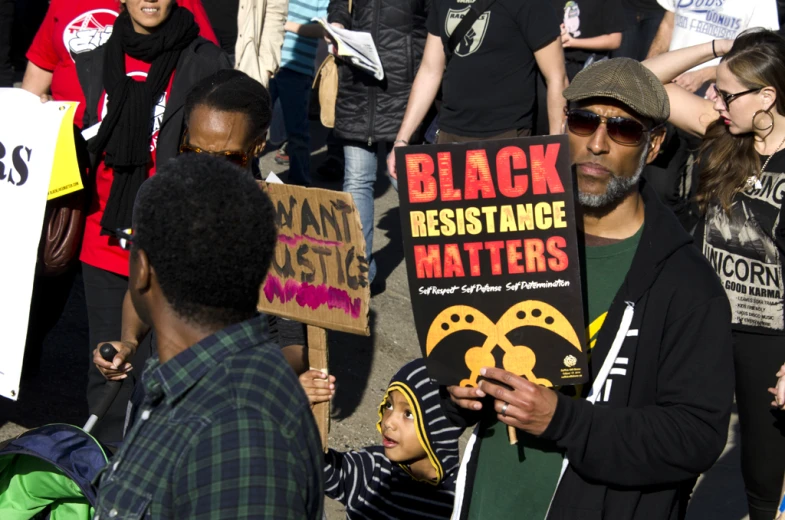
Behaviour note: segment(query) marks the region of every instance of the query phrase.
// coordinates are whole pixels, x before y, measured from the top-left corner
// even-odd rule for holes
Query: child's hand
[[[321,371],[312,369],[307,371],[299,376],[299,380],[308,398],[311,405],[328,401],[333,397],[335,390],[335,377],[331,375],[328,378],[327,374]]]

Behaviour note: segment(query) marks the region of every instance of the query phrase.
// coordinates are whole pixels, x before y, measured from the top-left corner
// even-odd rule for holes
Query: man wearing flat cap
[[[673,215],[640,179],[643,168],[656,157],[665,134],[662,125],[669,116],[669,100],[659,80],[637,61],[621,58],[597,63],[580,72],[563,94],[569,103],[564,119],[577,180],[577,201],[582,213],[584,280],[591,381],[582,387],[544,388],[501,369],[487,368],[479,388],[449,387],[442,400],[451,420],[461,426],[478,425],[467,449],[459,479],[454,519],[505,518],[568,520],[683,519],[695,479],[718,459],[725,445],[733,395],[730,312],[725,293],[709,264]],[[506,431],[508,425],[518,429],[519,445],[510,447]]]

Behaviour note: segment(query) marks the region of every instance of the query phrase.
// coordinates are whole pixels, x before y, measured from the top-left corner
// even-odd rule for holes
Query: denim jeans
[[[273,105],[280,100],[286,132],[288,136],[287,152],[289,156],[289,183],[306,186],[311,185],[310,166],[310,139],[308,115],[309,102],[313,77],[285,68],[281,68],[270,83],[270,90]]]
[[[372,254],[373,248],[374,216],[374,187],[381,162],[382,171],[386,171],[386,161],[387,155],[391,149],[391,143],[381,143],[381,149],[383,153],[379,154],[379,144],[375,143],[369,146],[365,143],[355,142],[349,142],[344,145],[344,153],[345,167],[343,191],[351,194],[359,213],[366,245],[366,253],[369,264],[368,282],[372,282],[375,277],[377,268]],[[397,180],[390,178],[393,187],[397,190]]]

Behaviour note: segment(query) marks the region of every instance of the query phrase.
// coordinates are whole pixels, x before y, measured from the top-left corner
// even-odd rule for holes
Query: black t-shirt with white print
[[[696,231],[696,238],[702,246],[703,252],[719,277],[731,303],[733,327],[738,330],[771,334],[785,334],[785,281],[783,277],[783,255],[785,251],[785,228],[782,221],[782,209],[785,198],[785,150],[774,155],[759,179],[760,183],[746,188],[735,196],[729,214],[716,204],[709,206],[702,225]],[[769,157],[761,156],[761,165]]]
[[[551,43],[560,36],[560,19],[550,2],[541,0],[496,0],[488,11],[481,15],[455,50],[445,72],[442,88],[443,102],[439,124],[443,131],[467,137],[488,137],[515,129],[531,128],[535,104],[536,66],[534,52]],[[429,33],[441,37],[446,48],[451,33],[469,10],[472,0],[433,0],[427,23]]]
[[[621,0],[551,0],[556,10],[563,15],[563,22],[568,32],[575,38],[585,39],[615,33],[619,33],[626,29],[625,18]],[[583,64],[593,53],[595,61],[607,56],[609,51],[598,51],[578,49],[565,49],[565,57],[568,62],[577,62]]]

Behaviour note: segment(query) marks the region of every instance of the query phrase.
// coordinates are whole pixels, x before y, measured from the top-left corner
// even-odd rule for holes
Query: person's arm
[[[51,100],[49,93],[52,82],[53,72],[42,68],[36,65],[32,61],[28,61],[22,83],[22,89],[42,97],[42,101],[45,98]]]
[[[647,55],[647,59],[666,53],[669,50],[673,31],[675,15],[672,11],[666,11],[653,41]]]
[[[56,52],[53,39],[55,31],[54,8],[50,4],[45,17],[34,38],[26,54],[28,62],[22,84],[23,89],[41,97],[42,101],[51,100],[50,90],[53,77],[53,72],[59,62],[59,57]]]
[[[582,477],[612,486],[638,487],[684,481],[709,469],[721,454],[725,445],[733,399],[734,379],[729,303],[725,296],[719,296],[673,319],[664,330],[657,380],[652,382],[657,391],[655,404],[638,408],[610,408],[560,395],[555,415],[542,437],[553,441],[564,450],[572,468]]]
[[[596,37],[586,38],[573,38],[570,33],[565,31],[562,35],[562,44],[564,49],[580,49],[594,51],[606,51],[618,49],[621,45],[622,39],[622,33],[619,32],[615,33],[601,35]]]
[[[641,63],[652,71],[663,84],[667,84],[683,73],[701,64],[715,59],[715,54],[720,57],[729,52],[733,44],[733,40],[714,40],[713,45],[709,42],[676,50],[647,59]]]
[[[439,36],[429,33],[427,37],[423,58],[414,80],[403,119],[395,140],[394,147],[406,146],[414,133],[422,122],[436,98],[443,77],[446,61],[443,43]],[[388,169],[391,176],[397,178],[395,167],[395,154],[393,148],[388,157]]]
[[[285,31],[305,37],[312,38],[319,38],[323,37],[325,33],[324,29],[320,24],[315,22],[304,24],[296,23],[298,22],[287,21],[285,25]]]
[[[670,101],[670,113],[669,122],[678,128],[695,136],[702,137],[705,133],[709,125],[719,118],[719,114],[713,107],[713,102],[696,95],[674,83],[664,85]]]
[[[143,322],[136,312],[130,296],[130,292],[126,291],[123,303],[121,333],[120,341],[102,342],[111,344],[118,352],[111,363],[104,360],[98,351],[98,345],[94,346],[93,361],[101,373],[109,380],[121,380],[126,378],[129,371],[133,369],[132,365],[128,362],[134,355],[139,345],[150,331],[150,327]]]
[[[328,8],[328,22],[334,25],[339,23],[341,28],[351,29],[351,15],[348,8],[348,0],[330,0]]]
[[[320,445],[316,436],[308,436],[298,430],[292,431],[293,425],[282,423],[283,417],[273,417],[273,409],[266,413],[254,409],[229,407],[226,411],[214,417],[206,427],[195,434],[174,470],[173,483],[174,510],[178,518],[198,519],[229,518],[233,519],[282,518],[314,518],[322,501]]]
[[[299,376],[309,369],[307,342],[307,337],[306,326],[302,323],[284,318],[277,318],[278,342],[281,348],[281,352],[295,373]]]
[[[344,505],[351,501],[353,493],[366,490],[367,485],[380,485],[379,481],[373,482],[370,477],[374,474],[374,469],[377,462],[373,454],[365,450],[346,452],[339,452],[330,448],[325,455],[324,477],[325,485],[325,496],[338,501]],[[367,480],[356,481],[364,476],[368,476]]]
[[[281,61],[281,52],[285,35],[285,25],[287,21],[288,11],[288,0],[268,0],[264,20],[259,48],[259,57],[260,67],[263,77],[262,83],[267,86],[271,77],[277,72]],[[268,78],[264,81],[265,72]]]
[[[645,60],[642,64],[653,72],[664,85],[669,96],[670,106],[670,122],[679,128],[695,135],[701,136],[705,134],[706,128],[720,116],[713,108],[713,102],[694,95],[672,82],[678,76],[698,65],[714,59],[715,51],[718,56],[722,56],[730,50],[733,44],[733,40],[715,40],[713,49],[712,42],[689,47],[673,51]]]
[[[300,383],[312,407],[317,404],[324,402],[330,401],[334,395],[336,378],[321,371],[312,369],[302,373],[299,377]]]
[[[703,85],[708,82],[712,82],[716,81],[716,66],[709,66],[693,71],[686,72],[676,77],[673,82],[690,92],[695,92]]]
[[[541,48],[534,53],[535,60],[544,78],[547,89],[547,98],[549,129],[551,135],[558,135],[562,133],[562,124],[566,101],[562,94],[569,84],[566,72],[564,55],[560,38],[558,38],[551,43]]]

